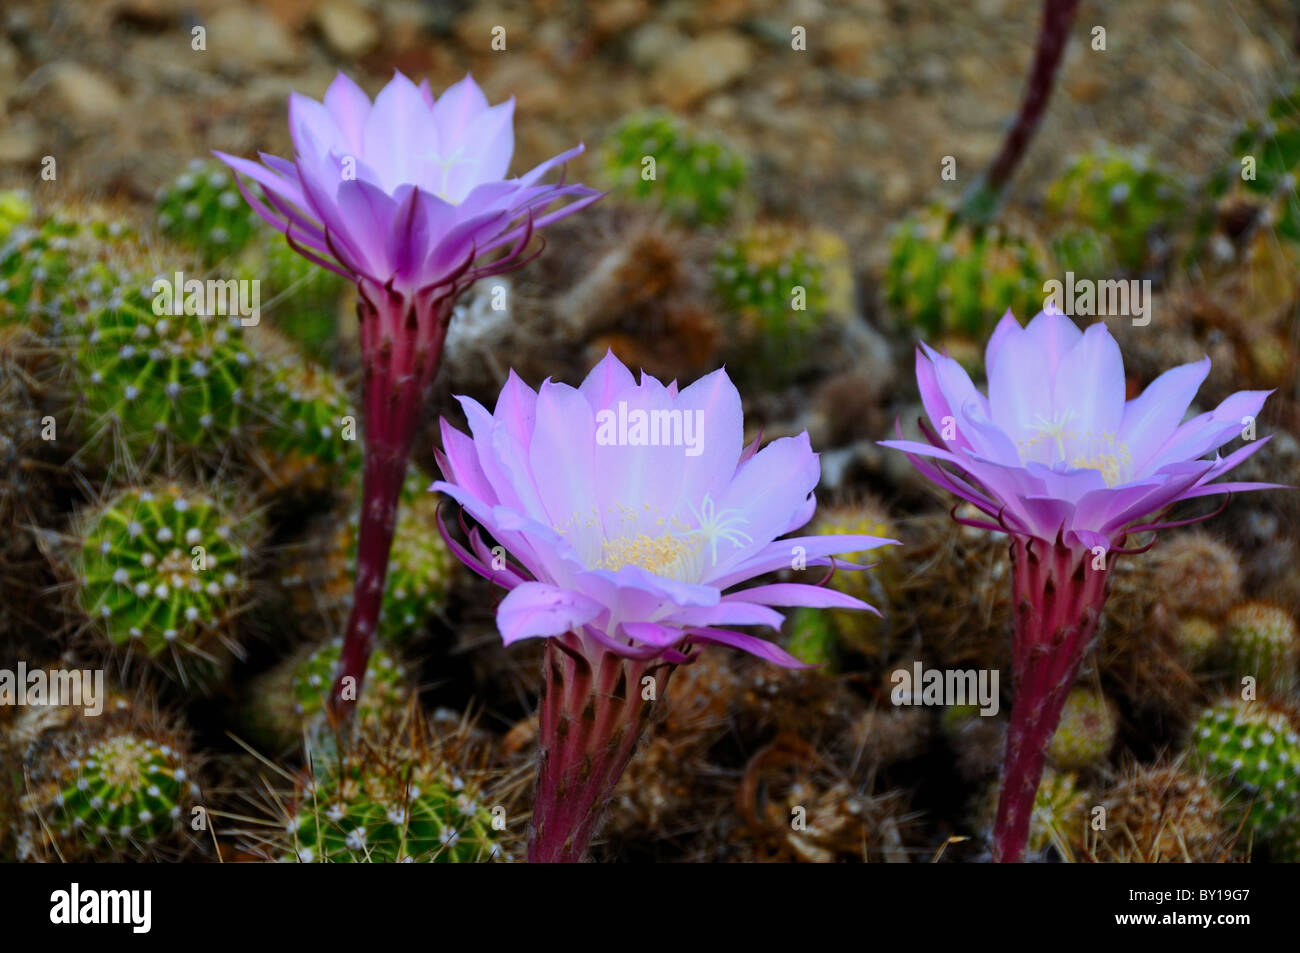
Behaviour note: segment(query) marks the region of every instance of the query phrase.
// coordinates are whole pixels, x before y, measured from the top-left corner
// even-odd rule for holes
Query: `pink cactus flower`
[[[1249,431],[1269,392],[1245,391],[1231,395],[1211,412],[1183,419],[1211,365],[1208,358],[1166,371],[1133,400],[1127,400],[1122,355],[1104,323],[1094,324],[1083,333],[1061,312],[1048,309],[1022,328],[1009,311],[995,330],[986,348],[987,396],[979,392],[959,363],[924,346],[917,354],[917,379],[928,422],[921,422],[928,444],[900,439],[881,443],[903,451],[924,476],[989,516],[989,521],[965,521],[1011,535],[1016,610],[1013,645],[1016,688],[1007,740],[993,848],[995,860],[1021,860],[1047,747],[1096,629],[1106,597],[1110,570],[1132,536],[1193,521],[1168,522],[1163,515],[1174,503],[1206,496],[1271,488],[1275,484],[1214,482],[1262,447],[1268,438],[1251,441],[1222,458],[1219,449]]]
[[[741,397],[723,370],[715,371],[682,390],[642,373],[640,382],[610,353],[577,389],[547,380],[535,393],[512,373],[492,413],[469,398],[460,398],[472,433],[466,435],[443,422],[442,480],[431,487],[453,499],[477,525],[468,532],[468,546],[447,538],[465,564],[508,591],[497,608],[497,625],[506,644],[529,638],[548,640],[540,718],[541,748],[537,795],[529,852],[532,861],[578,861],[675,665],[690,661],[701,645],[733,646],[785,667],[801,664],[773,642],[732,628],[753,625],[780,628],[783,617],[773,606],[829,607],[875,611],[865,603],[829,588],[797,582],[742,585],[777,570],[830,565],[830,557],[894,542],[870,536],[787,536],[812,518],[820,469],[806,433],[744,448]]]
[[[428,87],[397,73],[372,102],[350,78],[339,74],[320,103],[294,92],[289,99],[293,160],[262,154],[260,163],[217,152],[236,173],[240,190],[252,208],[306,258],[356,282],[365,377],[363,406],[366,449],[360,535],[353,604],[334,699],[336,712],[350,710],[337,691],[351,677],[348,700],[355,702],[373,641],[396,518],[397,501],[428,386],[435,375],[456,297],[478,278],[520,266],[534,230],[593,202],[600,194],[582,185],[541,184],[542,176],[581,153],[581,146],[548,160],[517,179],[505,178],[513,152],[513,99],[493,107],[469,75],[435,99]],[[557,200],[568,203],[547,212]]]

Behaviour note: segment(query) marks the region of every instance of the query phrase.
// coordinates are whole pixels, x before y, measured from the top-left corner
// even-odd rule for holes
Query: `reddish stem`
[[[365,279],[359,283],[358,311],[362,355],[365,364],[362,407],[365,448],[362,502],[353,600],[331,700],[331,711],[337,725],[348,723],[360,694],[377,629],[401,490],[429,384],[435,376],[454,301],[454,294],[407,294]]]
[[[991,219],[1001,201],[1002,195],[1019,165],[1043,118],[1054,88],[1056,76],[1079,0],[1045,0],[1041,25],[1033,62],[1020,108],[1015,121],[1005,138],[998,154],[965,201],[962,210],[963,217],[975,224],[981,224]]]
[[[660,659],[632,660],[589,645],[579,635],[569,634],[547,640],[544,668],[544,684],[539,713],[539,762],[535,801],[528,850],[528,862],[581,862],[605,809],[649,721],[655,698],[661,698],[674,667]],[[653,695],[646,699],[645,677],[654,678]]]
[[[1021,862],[1028,840],[1035,797],[1045,765],[1047,747],[1057,727],[1066,698],[1075,681],[1084,656],[1095,635],[1107,593],[1109,572],[1118,554],[1109,550],[1100,558],[1091,551],[1030,537],[1013,536],[1011,548],[1015,610],[1013,645],[1015,692],[1007,735],[993,844],[993,858],[999,862]],[[1098,557],[1103,568],[1093,568]]]

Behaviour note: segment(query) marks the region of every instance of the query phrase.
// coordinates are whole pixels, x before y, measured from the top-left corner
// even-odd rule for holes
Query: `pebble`
[[[749,43],[738,34],[730,31],[719,31],[704,35],[672,50],[656,69],[650,81],[651,94],[672,109],[682,109],[729,85],[746,74],[753,63]]]
[[[314,21],[329,49],[339,57],[354,58],[362,56],[375,48],[380,40],[380,30],[373,17],[350,0],[327,0],[316,9]]]

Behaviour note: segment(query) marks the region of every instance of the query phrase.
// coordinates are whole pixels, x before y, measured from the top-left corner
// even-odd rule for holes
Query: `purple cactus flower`
[[[1046,748],[1100,619],[1112,566],[1131,536],[1209,517],[1171,522],[1162,516],[1174,503],[1206,496],[1270,488],[1275,484],[1214,482],[1263,446],[1268,439],[1254,440],[1223,457],[1217,451],[1252,426],[1269,392],[1244,390],[1225,399],[1214,411],[1182,420],[1211,366],[1208,358],[1166,371],[1133,400],[1126,400],[1125,376],[1119,347],[1101,322],[1081,333],[1069,318],[1051,308],[1022,328],[1008,311],[986,346],[987,398],[955,361],[924,346],[917,356],[917,380],[928,421],[920,424],[929,443],[900,440],[882,442],[905,453],[924,476],[986,514],[990,519],[961,521],[1011,535],[1015,613],[1013,646],[1016,692],[1009,726],[994,839],[994,859],[1014,862],[1023,856],[1035,793],[1041,778]]]
[[[359,690],[374,637],[395,523],[398,496],[419,422],[422,398],[436,373],[455,298],[477,278],[518,267],[534,230],[593,202],[600,194],[582,185],[540,184],[543,175],[582,152],[581,146],[548,160],[517,179],[504,178],[513,153],[513,99],[493,107],[469,75],[434,99],[426,80],[418,86],[398,72],[372,102],[352,80],[340,73],[320,103],[294,92],[289,99],[293,160],[262,154],[262,164],[217,152],[236,173],[240,190],[252,208],[305,257],[356,282],[365,379],[363,405],[366,448],[360,534],[354,597],[332,708],[345,715]],[[546,210],[561,199],[568,203],[551,212]],[[352,692],[339,693],[347,678]]]
[[[895,542],[869,536],[783,537],[805,525],[813,515],[820,468],[806,433],[745,448],[740,395],[722,369],[681,390],[643,373],[640,382],[610,353],[578,387],[545,381],[536,393],[512,373],[491,413],[472,399],[460,398],[472,433],[466,435],[443,422],[443,452],[437,460],[446,479],[431,486],[454,500],[475,523],[465,546],[448,536],[449,544],[469,567],[509,591],[497,607],[497,625],[506,644],[529,638],[547,639],[540,718],[541,754],[529,858],[542,861],[580,860],[603,810],[675,665],[690,661],[701,644],[729,645],[790,668],[802,664],[775,644],[732,627],[754,625],[778,628],[783,618],[774,605],[874,610],[864,602],[819,585],[783,581],[737,588],[776,570],[831,565],[830,557]]]

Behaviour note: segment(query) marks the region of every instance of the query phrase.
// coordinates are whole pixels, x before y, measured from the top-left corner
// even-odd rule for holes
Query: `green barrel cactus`
[[[1244,819],[1246,829],[1265,840],[1271,839],[1300,809],[1300,736],[1286,711],[1258,701],[1228,700],[1204,710],[1194,725],[1191,738],[1192,756],[1219,787],[1234,824]]]
[[[324,711],[342,649],[342,639],[333,639],[321,645],[306,647],[257,678],[249,688],[242,719],[257,741],[285,748],[304,737],[304,729],[312,728]],[[404,707],[409,696],[407,670],[398,657],[382,644],[375,647],[369,659],[364,687],[358,698],[356,717],[362,720],[396,714]]]
[[[195,159],[190,162],[185,172],[159,191],[157,198],[157,219],[160,230],[170,239],[199,253],[208,265],[240,251],[260,229],[260,220],[243,199],[229,170],[214,160]]]
[[[929,338],[950,335],[982,338],[1008,309],[1023,320],[1041,310],[1045,300],[1044,283],[1050,272],[1048,255],[1036,240],[999,225],[977,228],[962,222],[941,206],[934,206],[897,224],[892,231],[883,283],[885,301],[901,327]]]
[[[1300,657],[1300,634],[1291,615],[1281,607],[1261,602],[1247,602],[1236,607],[1227,616],[1224,637],[1224,646],[1231,670],[1235,676],[1253,676],[1263,691],[1283,698],[1294,683],[1297,661]]]
[[[425,491],[430,479],[414,473],[404,484],[380,617],[380,638],[402,643],[422,631],[431,617],[440,614],[460,572],[460,563],[452,555],[436,524],[440,497]],[[350,608],[358,538],[356,513],[349,521],[323,524],[308,545],[294,549],[280,576],[281,586],[290,594],[296,612],[342,620]]]
[[[361,468],[361,447],[359,417],[342,382],[333,373],[290,352],[278,358],[263,358],[256,363],[248,405],[254,428],[258,468],[267,478],[270,490],[321,490],[349,484]]]
[[[1219,626],[1203,616],[1190,616],[1176,622],[1174,628],[1174,642],[1182,659],[1190,672],[1201,670],[1216,652],[1219,644],[1220,632]]]
[[[268,321],[277,331],[293,341],[308,357],[327,365],[333,362],[338,343],[340,303],[346,284],[340,276],[309,261],[295,251],[280,234],[264,230],[262,237],[250,244],[241,257],[237,272],[240,279],[259,281],[260,302]]]
[[[307,862],[481,862],[510,859],[502,833],[496,829],[494,814],[476,777],[462,778],[452,766],[455,760],[425,739],[423,732],[372,728],[341,754],[309,758],[309,769],[289,803],[281,840],[270,847],[284,860]]]
[[[1127,273],[1140,273],[1149,261],[1152,238],[1170,229],[1187,205],[1187,188],[1178,175],[1140,152],[1114,149],[1076,156],[1061,177],[1048,188],[1047,205],[1049,213],[1067,223],[1054,249],[1063,268],[1088,278],[1102,277],[1116,270]]]
[[[402,502],[390,560],[386,588],[380,614],[381,634],[400,642],[420,632],[430,618],[441,613],[458,573],[459,562],[455,559],[438,529],[436,512],[442,497],[426,492]]]
[[[95,210],[73,210],[30,222],[16,223],[0,241],[0,325],[21,322],[40,335],[52,337],[62,330],[65,323],[84,314],[86,310],[113,301],[134,281],[133,267],[141,256],[130,227],[120,220],[95,218]]]
[[[1300,84],[1292,84],[1271,100],[1264,114],[1246,122],[1232,141],[1227,159],[1211,178],[1207,191],[1218,199],[1244,199],[1264,209],[1264,223],[1277,235],[1292,243],[1300,243],[1300,199],[1297,195],[1297,182],[1300,178]]]
[[[1053,846],[1066,858],[1071,858],[1082,842],[1089,804],[1089,792],[1080,786],[1077,774],[1046,768],[1044,772],[1033,805],[1027,848],[1028,855],[1041,855]],[[974,805],[975,824],[985,837],[990,839],[995,824],[998,794],[997,785],[990,785],[977,798]]]
[[[84,454],[107,464],[124,458],[141,465],[178,453],[220,459],[245,435],[249,414],[247,403],[251,357],[237,319],[195,314],[156,314],[144,288],[132,288],[119,300],[86,315],[71,335],[75,379],[80,398],[78,416],[86,430]]]
[[[689,224],[714,225],[724,223],[733,215],[747,179],[747,164],[743,155],[721,141],[696,132],[679,119],[663,112],[654,111],[630,115],[612,131],[604,147],[604,163],[607,175],[617,191],[637,199],[653,201],[675,219]]]
[[[26,709],[8,733],[8,764],[17,780],[15,839],[17,859],[110,862],[162,859],[179,855],[193,846],[193,808],[199,805],[198,765],[181,735],[158,714],[155,706],[132,705],[124,696],[112,691],[101,713],[92,715],[71,706],[48,705]]]
[[[1067,770],[1081,770],[1098,765],[1106,759],[1116,740],[1118,728],[1118,713],[1115,704],[1100,694],[1086,688],[1075,688],[1069,694],[1057,729],[1050,742],[1048,752],[1052,760],[1059,768]]]
[[[734,346],[743,353],[753,372],[767,380],[785,380],[817,366],[824,347],[848,321],[853,309],[852,275],[847,248],[841,239],[829,232],[777,224],[759,224],[720,246],[713,264],[713,287],[732,328]]]
[[[836,561],[872,566],[867,570],[836,569],[828,584],[834,589],[877,606],[886,605],[887,595],[899,566],[894,546],[874,550],[845,554]],[[897,538],[897,527],[888,520],[883,507],[868,501],[855,505],[844,505],[820,510],[813,530],[820,535],[868,535],[886,538]],[[878,617],[873,614],[846,610],[819,610],[833,628],[838,647],[871,655],[880,648],[876,642],[881,630]]]
[[[112,859],[141,853],[158,842],[175,836],[178,829],[190,823],[189,807],[200,793],[178,749],[132,733],[112,734],[90,746],[82,755],[59,765],[54,790],[42,799],[27,799],[28,809],[40,813],[42,824],[51,832],[55,845],[65,859]]]
[[[834,625],[825,612],[801,607],[792,611],[786,625],[786,650],[806,664],[834,668],[838,660],[837,634]]]
[[[184,682],[208,683],[220,673],[238,651],[231,625],[248,598],[250,553],[257,531],[255,523],[201,491],[174,484],[159,484],[151,487],[126,489],[81,518],[81,541],[74,572],[76,603],[90,621],[90,632],[99,645],[124,653],[142,655]]]

